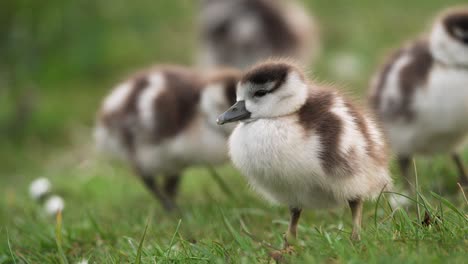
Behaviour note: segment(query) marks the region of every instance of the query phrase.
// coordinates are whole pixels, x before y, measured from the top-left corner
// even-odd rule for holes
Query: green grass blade
[[[237,243],[242,249],[246,250],[249,248],[245,241],[241,236],[233,227],[229,221],[226,217],[222,211],[221,214],[222,212],[223,221],[227,229]]]
[[[143,246],[147,231],[150,221],[151,218],[148,218],[144,231],[144,232],[140,240],[140,242],[137,251],[137,255],[135,259],[135,264],[139,264],[141,263],[141,259]]]
[[[419,183],[418,172],[415,159],[413,157],[412,161],[414,169],[415,181],[416,199],[417,203],[416,204],[417,212],[417,216],[418,222],[421,222],[422,220],[421,216],[419,198],[420,194]]]
[[[174,241],[176,236],[179,232],[179,229],[181,225],[181,221],[183,220],[179,219],[178,224],[174,233],[172,237],[170,242],[169,247],[166,254],[168,256],[170,256],[170,254],[172,250],[173,244],[174,246]]]
[[[406,229],[409,228],[416,236],[417,234],[417,226],[414,225],[414,223],[409,216],[405,210],[403,210],[399,209],[399,216],[400,214],[402,221],[399,223],[401,223],[401,227]]]
[[[418,204],[423,205],[422,203],[416,200],[416,199],[404,194],[390,191],[385,191],[384,193],[388,194],[392,194],[401,196],[406,198],[415,204]]]
[[[383,194],[383,190],[382,188],[381,192],[380,192],[375,204],[374,215],[374,225],[376,229],[377,227],[377,214],[378,208],[381,198]]]
[[[16,258],[15,258],[12,250],[10,241],[9,236],[8,229],[6,229],[7,241],[9,252],[14,263],[16,264]]]
[[[68,264],[68,261],[65,254],[64,253],[62,243],[63,245],[62,228],[62,213],[60,210],[56,215],[56,224],[55,235],[56,243],[58,251],[59,256],[59,260],[61,264]]]
[[[222,178],[212,166],[207,166],[208,169],[212,177],[221,189],[227,196],[235,201],[237,201],[237,199],[234,193],[228,186]]]
[[[450,202],[446,199],[439,195],[433,192],[431,192],[431,195],[440,200],[443,204],[449,208],[454,212],[461,217],[466,221],[468,221],[468,218],[461,212]]]
[[[105,239],[109,238],[108,233],[104,232],[100,226],[97,222],[96,220],[89,210],[86,213],[88,217],[88,219],[92,225],[93,227],[100,236],[104,239]]]

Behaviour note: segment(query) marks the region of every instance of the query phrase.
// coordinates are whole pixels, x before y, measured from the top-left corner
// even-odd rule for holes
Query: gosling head
[[[210,1],[203,1],[201,11],[201,19],[202,37],[207,40],[215,46],[215,48],[220,48],[223,46],[232,47],[248,46],[251,42],[257,39],[262,35],[260,18],[257,14],[259,11],[251,7],[256,7],[250,2],[257,2],[258,0],[254,1],[250,0],[239,0],[235,1],[229,0],[212,0]]]
[[[436,21],[433,27],[430,38],[430,45],[431,51],[436,60],[448,65],[468,67],[468,5],[460,8],[454,8],[444,11],[440,17]]]
[[[206,0],[201,2],[200,23],[202,47],[208,51],[210,55],[205,58],[209,64],[234,66],[243,69],[262,59],[272,56],[287,56],[295,54],[295,49],[298,48],[300,39],[293,28],[294,23],[287,20],[287,12],[280,0]]]
[[[276,61],[259,64],[244,74],[237,86],[237,102],[218,118],[217,122],[221,125],[226,123],[238,121],[253,121],[259,119],[266,119],[289,115],[296,112],[306,102],[308,91],[308,86],[302,72],[295,66],[289,63]]]

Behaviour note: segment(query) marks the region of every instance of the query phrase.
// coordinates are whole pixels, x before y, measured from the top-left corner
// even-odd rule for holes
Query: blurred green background
[[[69,132],[79,125],[91,126],[98,103],[113,84],[123,78],[131,71],[157,62],[190,63],[194,42],[194,1],[109,1],[105,0],[59,1],[6,0],[0,2],[0,98],[1,164],[2,172],[14,170],[20,164],[24,164],[24,157],[10,154],[26,148],[39,148],[43,150],[68,143]]]
[[[117,82],[136,69],[163,62],[189,64],[193,62],[196,45],[196,0],[140,0],[130,1],[118,0],[44,1],[22,0],[3,0],[0,4],[0,133],[0,165],[2,174],[14,171],[32,158],[24,150],[40,149],[44,151],[59,146],[69,144],[70,134],[78,126],[92,127],[94,114],[103,96]],[[457,0],[405,1],[361,0],[355,3],[345,0],[303,1],[316,17],[321,26],[322,40],[322,53],[311,72],[317,79],[341,83],[361,95],[367,86],[368,79],[383,56],[389,49],[427,28],[431,18],[442,8],[465,1]],[[353,80],[340,80],[329,66],[335,55],[343,52],[358,57],[362,70],[358,78]]]
[[[28,197],[27,188],[32,179],[43,176],[50,178],[56,190],[63,195],[67,203],[64,215],[65,234],[64,248],[70,259],[78,260],[83,256],[99,261],[123,259],[127,261],[136,255],[135,245],[143,232],[149,212],[155,212],[155,223],[149,233],[149,255],[162,254],[159,247],[169,243],[178,223],[163,217],[158,205],[124,166],[112,166],[96,161],[92,148],[92,129],[95,114],[104,95],[118,82],[137,69],[158,63],[193,64],[197,45],[197,1],[193,0],[65,0],[0,0],[0,263],[12,263],[13,258],[34,263],[59,262],[60,257],[56,250],[53,224]],[[309,76],[321,81],[337,83],[356,97],[364,98],[370,77],[387,52],[428,29],[432,19],[442,8],[467,2],[463,0],[303,0],[304,4],[316,18],[321,28],[322,51],[315,64],[310,66]],[[283,225],[274,227],[269,224],[279,219],[288,219],[284,209],[272,209],[249,191],[243,179],[228,166],[220,170],[231,185],[238,189],[239,201],[228,201],[205,172],[200,170],[190,170],[182,187],[181,205],[191,215],[182,221],[181,231],[188,240],[204,238],[205,243],[193,250],[198,254],[212,258],[208,253],[223,246],[228,254],[237,254],[250,260],[266,256],[265,250],[239,247],[226,230],[224,223],[238,221],[241,208],[249,207],[253,216],[242,219],[265,239],[279,242]],[[351,261],[392,262],[411,260],[414,264],[421,258],[430,261],[443,260],[449,253],[466,259],[462,249],[466,249],[466,223],[461,221],[446,233],[426,233],[427,244],[421,248],[412,243],[419,240],[418,227],[403,230],[405,225],[389,225],[387,231],[371,232],[369,236],[382,236],[379,241],[389,241],[400,236],[406,247],[369,240],[365,249],[350,247],[338,232],[336,245],[328,237],[316,237],[317,233],[336,232],[336,219],[346,219],[344,225],[351,226],[342,213],[320,214],[305,216],[304,226],[322,225],[324,229],[300,230],[319,240],[312,245],[321,253],[309,255],[311,259],[335,263]],[[423,187],[430,190],[449,188],[452,193],[457,191],[455,169],[442,157],[433,162],[418,162]],[[356,74],[349,78],[337,73],[336,66],[343,54],[353,57]],[[367,210],[365,218],[369,223],[374,216],[372,210]],[[406,252],[404,248],[413,248],[412,252]],[[225,208],[221,215],[219,207]]]

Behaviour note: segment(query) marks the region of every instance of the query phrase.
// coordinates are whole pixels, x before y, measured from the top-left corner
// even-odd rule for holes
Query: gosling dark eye
[[[265,96],[268,92],[267,90],[259,90],[254,93],[254,97],[261,97]]]
[[[225,21],[212,30],[212,33],[215,38],[221,38],[227,35],[228,31],[229,31],[230,23],[229,21]]]

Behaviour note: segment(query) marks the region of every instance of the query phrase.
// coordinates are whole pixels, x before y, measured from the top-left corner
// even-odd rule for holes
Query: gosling
[[[382,134],[370,116],[355,105],[336,90],[310,82],[299,68],[290,63],[279,61],[269,61],[255,66],[243,75],[237,87],[237,102],[218,118],[218,124],[240,121],[229,138],[229,153],[234,164],[247,178],[251,186],[267,200],[289,206],[291,216],[288,230],[285,236],[285,245],[292,239],[296,238],[298,220],[303,208],[320,209],[348,204],[351,208],[353,223],[351,239],[360,240],[363,201],[377,197],[381,191],[391,187],[392,182],[388,171],[386,145]]]
[[[230,66],[242,69],[260,61],[272,57],[288,57],[293,58],[306,65],[311,64],[319,51],[319,37],[318,26],[314,19],[298,1],[294,0],[287,1],[277,0],[205,0],[200,3],[199,33],[200,49],[198,55],[199,64],[204,67]]]
[[[240,73],[235,70],[215,70],[206,74],[197,72],[189,68],[168,65],[155,67],[139,73],[117,86],[105,99],[99,112],[95,132],[95,137],[98,148],[127,162],[147,187],[168,211],[176,208],[175,200],[180,179],[181,172],[186,168],[193,165],[215,165],[228,161],[227,139],[234,126],[223,128],[216,125],[215,118],[235,101],[235,86],[240,77]],[[161,188],[155,178],[158,174],[162,176],[163,185]]]
[[[468,136],[468,6],[460,8],[453,8],[445,11],[435,19],[431,32],[426,36],[421,37],[405,45],[393,54],[376,74],[371,84],[370,95],[370,100],[389,138],[390,147],[396,153],[406,189],[410,193],[414,193],[413,178],[410,168],[412,156],[419,155],[448,154],[452,156],[458,171],[460,182],[466,186],[468,182],[468,176],[460,155]]]

